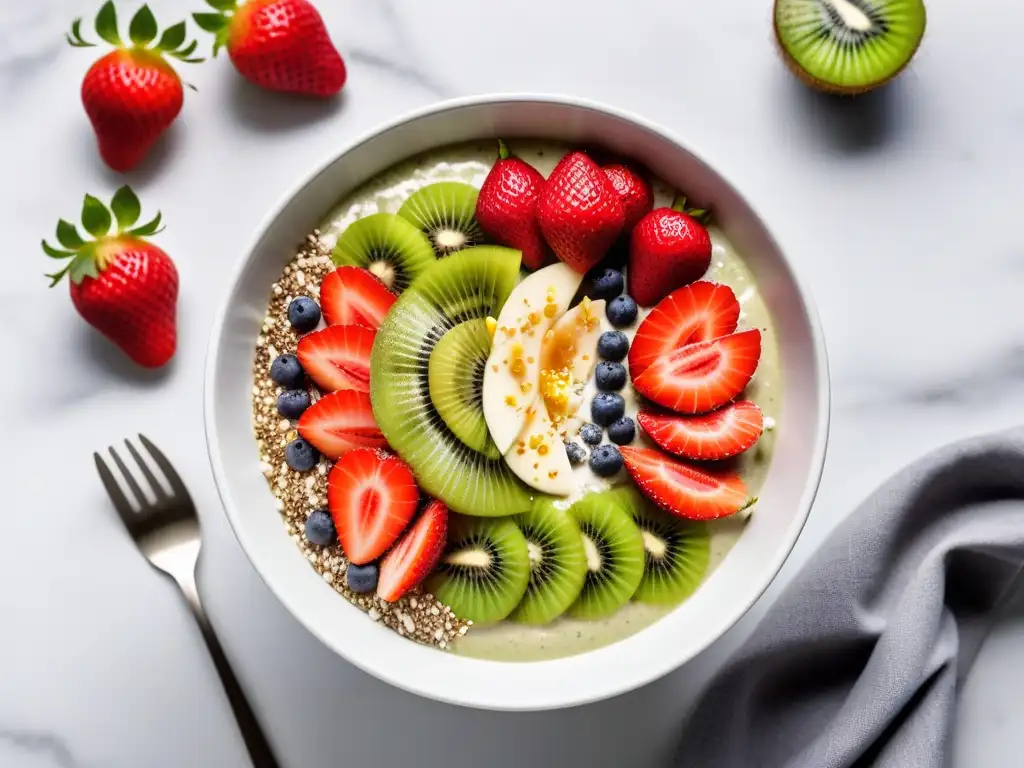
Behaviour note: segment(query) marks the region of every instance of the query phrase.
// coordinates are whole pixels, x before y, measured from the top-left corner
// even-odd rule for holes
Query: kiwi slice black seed
[[[501,457],[491,458],[469,447],[453,433],[432,402],[429,380],[429,362],[432,351],[443,336],[462,321],[496,316],[517,282],[521,253],[516,250],[494,246],[477,246],[435,262],[392,306],[377,332],[371,357],[370,394],[375,420],[391,447],[410,465],[423,491],[443,501],[454,512],[474,516],[498,517],[526,512],[531,506],[530,490],[513,474]]]
[[[434,183],[421,188],[411,195],[399,209],[398,214],[417,226],[430,240],[438,255],[445,256],[461,249],[481,244],[484,239],[483,233],[475,218],[478,190],[469,184],[459,182],[447,181]]]
[[[484,371],[491,347],[491,339],[484,319],[474,319],[458,324],[444,334],[430,353],[428,367],[428,385],[432,403],[450,430],[469,447],[495,460],[501,455],[491,437],[484,417],[482,403],[482,390]]]
[[[888,81],[900,73],[913,57],[924,35],[927,15],[922,0],[776,0],[774,11],[775,35],[787,64],[799,78],[811,86],[827,92],[852,94],[866,92]]]
[[[614,498],[631,517],[641,531],[645,552],[645,565],[643,578],[632,599],[646,603],[660,605],[673,605],[682,601],[696,590],[707,572],[710,559],[711,533],[706,523],[681,519],[668,514],[650,502],[639,490],[632,486],[621,486],[611,492]]]
[[[579,527],[565,509],[560,509],[552,497],[537,497],[530,511],[514,519],[527,542],[530,565],[530,579],[523,598],[509,618],[518,622],[537,625],[549,623],[564,613],[577,598],[582,590],[587,571],[586,556]]]
[[[436,257],[428,239],[417,227],[402,217],[389,213],[376,213],[357,220],[347,227],[337,241],[332,256],[334,263],[339,266],[348,265],[366,268],[377,277],[390,289],[400,294],[420,275],[436,262]]]
[[[609,491],[589,493],[571,506],[570,513],[579,526],[583,539],[587,568],[584,584],[579,597],[568,610],[568,614],[581,619],[600,619],[612,614],[629,601],[638,587],[644,575],[644,546],[641,531]]]
[[[518,605],[526,590],[530,575],[527,541],[512,519],[486,519],[452,515],[449,520],[448,543],[436,570],[424,583],[425,589],[454,611],[459,618],[473,621],[477,625],[503,620]]]

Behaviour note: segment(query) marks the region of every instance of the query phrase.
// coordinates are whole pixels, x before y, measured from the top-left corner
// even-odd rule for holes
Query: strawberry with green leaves
[[[227,48],[230,59],[239,73],[252,83],[268,90],[319,97],[329,97],[339,92],[346,82],[347,72],[343,59],[332,42],[320,14],[308,0],[242,0],[205,0],[215,11],[194,14],[195,21],[203,29],[215,35],[214,56],[222,46]]]
[[[100,38],[116,48],[98,60],[86,72],[81,91],[83,104],[96,134],[102,160],[115,171],[128,172],[137,165],[176,118],[182,108],[184,96],[181,79],[168,62],[167,56],[192,64],[203,60],[192,56],[197,46],[195,41],[187,43],[185,21],[169,27],[157,39],[158,25],[148,6],[143,5],[130,21],[128,44],[120,38],[114,2],[107,0],[97,15],[94,28]],[[94,47],[81,34],[82,19],[76,19],[66,40],[74,47]]]
[[[161,367],[172,358],[176,347],[176,311],[179,283],[176,267],[168,255],[145,239],[161,231],[159,213],[148,223],[136,226],[141,212],[140,202],[130,187],[124,186],[115,193],[109,208],[95,197],[85,195],[81,216],[82,227],[92,239],[85,239],[74,224],[62,219],[58,222],[56,233],[59,249],[42,240],[42,249],[51,258],[65,261],[63,268],[48,276],[52,287],[68,276],[72,302],[83,319],[123,350],[135,363],[148,368]]]

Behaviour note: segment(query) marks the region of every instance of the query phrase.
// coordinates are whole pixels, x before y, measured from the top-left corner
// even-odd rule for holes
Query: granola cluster
[[[315,230],[306,240],[273,286],[270,302],[256,344],[252,394],[253,426],[263,472],[273,493],[287,533],[297,545],[306,559],[338,593],[367,613],[372,620],[381,622],[401,635],[447,650],[455,638],[465,634],[471,622],[459,620],[450,609],[432,596],[416,589],[392,604],[372,595],[355,594],[346,585],[345,572],[348,564],[340,546],[322,547],[309,542],[305,535],[305,520],[315,510],[327,507],[327,484],[331,463],[324,457],[310,473],[291,470],[285,459],[285,446],[297,436],[295,424],[279,415],[275,404],[282,388],[269,378],[271,362],[280,354],[295,351],[299,338],[287,320],[287,306],[297,296],[306,295],[318,301],[320,284],[324,276],[334,268],[328,248]],[[319,394],[313,390],[314,401]]]

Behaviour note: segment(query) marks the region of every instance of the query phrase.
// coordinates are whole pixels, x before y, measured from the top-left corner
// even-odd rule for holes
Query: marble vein
[[[30,753],[36,757],[44,758],[52,765],[58,768],[78,768],[81,764],[77,762],[63,740],[55,734],[43,731],[31,731],[5,728],[0,725],[0,745],[5,744],[13,748],[14,752]]]
[[[952,372],[942,377],[934,376],[927,380],[909,382],[893,380],[884,384],[876,383],[876,391],[870,394],[844,400],[842,408],[852,410],[908,405],[926,408],[952,406],[967,408],[982,405],[1024,389],[1024,344],[1016,343],[993,351],[988,358],[972,361],[970,368]]]
[[[388,50],[404,52],[410,57],[409,61],[402,61],[384,54],[380,51],[357,45],[350,45],[345,53],[350,61],[368,66],[393,76],[406,84],[413,86],[439,98],[447,98],[450,93],[449,89],[432,75],[426,62],[416,54],[416,47],[413,36],[409,34],[391,0],[378,0],[370,6],[390,33],[393,45],[388,46]]]
[[[58,58],[66,46],[62,31],[63,17],[67,16],[69,26],[72,12],[67,12],[66,3],[41,0],[31,3],[19,3],[14,11],[9,7],[4,9],[0,25],[0,85],[7,99],[30,82],[31,77],[41,72]]]
[[[435,97],[444,98],[448,96],[448,90],[442,85],[427,74],[416,68],[391,59],[371,50],[350,46],[347,51],[349,61],[365,65],[391,75],[405,83],[420,89]]]

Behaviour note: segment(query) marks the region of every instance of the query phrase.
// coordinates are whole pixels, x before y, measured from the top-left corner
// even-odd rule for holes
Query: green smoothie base
[[[490,626],[475,626],[452,643],[450,651],[466,656],[503,661],[534,661],[563,657],[585,652],[623,639],[651,625],[668,612],[686,609],[678,605],[665,607],[631,603],[606,620],[594,621],[562,619],[538,628],[506,621]],[[748,268],[724,234],[712,225],[713,260],[705,279],[726,283],[733,289],[741,305],[740,328],[759,328],[762,333],[762,354],[756,375],[742,397],[755,401],[765,413],[766,430],[755,447],[731,462],[756,497],[768,472],[781,407],[782,385],[777,336],[770,315]],[[332,248],[339,234],[355,220],[376,212],[396,212],[408,196],[425,185],[439,181],[464,181],[479,188],[496,158],[496,142],[475,142],[447,147],[409,159],[389,169],[344,198],[325,219],[319,228],[325,245]],[[508,140],[510,151],[538,169],[546,177],[571,146],[549,142]],[[712,532],[710,573],[721,563],[745,528],[747,514],[756,514],[756,505],[751,511],[710,523]],[[670,205],[677,192],[656,179],[653,183],[656,206]],[[654,445],[639,437],[635,444]]]

